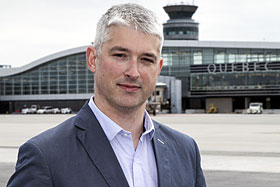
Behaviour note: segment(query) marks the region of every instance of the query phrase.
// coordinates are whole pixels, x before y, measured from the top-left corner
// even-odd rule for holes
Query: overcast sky
[[[174,0],[78,0],[0,0],[0,65],[12,65],[12,67],[18,67],[29,63],[42,57],[64,50],[85,45],[89,45],[94,40],[96,23],[103,13],[114,4],[132,2],[140,4],[156,12],[162,22],[166,22],[168,18],[162,7],[170,3],[179,3],[182,1]],[[196,13],[194,14],[193,19],[200,23],[200,27],[199,40],[238,41],[255,41],[280,42],[280,0],[194,0],[195,5],[199,7]],[[193,2],[193,0],[186,0],[182,2]]]

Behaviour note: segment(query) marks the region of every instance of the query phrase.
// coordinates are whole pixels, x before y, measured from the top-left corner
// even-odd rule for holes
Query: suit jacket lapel
[[[106,136],[99,123],[89,107],[87,103],[86,103],[77,115],[75,122],[75,126],[76,126],[80,129],[77,135],[77,137],[87,152],[90,158],[99,171],[107,182],[109,186],[123,186],[121,187],[129,186],[126,179],[124,174],[111,146],[109,141]]]
[[[159,127],[159,125],[157,122],[153,121],[155,128],[155,133],[153,138],[153,142],[156,160],[157,164],[158,176],[158,186],[161,187],[166,187],[171,186],[171,181],[170,164],[169,162],[170,158],[170,154],[171,154],[168,149],[168,142],[164,134]]]

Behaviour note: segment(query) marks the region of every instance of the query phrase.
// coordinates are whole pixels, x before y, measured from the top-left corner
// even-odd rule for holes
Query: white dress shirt
[[[88,104],[91,109],[95,115],[107,137],[111,145],[120,164],[126,178],[130,187],[158,187],[157,171],[156,162],[152,143],[152,139],[155,131],[153,123],[148,113],[145,110],[144,121],[145,132],[141,136],[137,147],[135,151],[134,146],[132,139],[131,132],[126,131],[108,117],[101,111],[97,107],[94,102],[94,98],[92,96]]]

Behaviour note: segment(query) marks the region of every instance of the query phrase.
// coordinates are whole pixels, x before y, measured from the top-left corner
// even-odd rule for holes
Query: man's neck
[[[99,102],[99,100],[98,99],[94,99],[94,101],[96,105],[99,109],[100,110],[113,121],[117,124],[123,129],[130,132],[133,140],[134,148],[136,149],[140,138],[143,132],[144,126],[144,119],[145,103],[141,106],[137,108],[127,109],[129,108],[118,108],[110,106],[108,103],[104,102]]]

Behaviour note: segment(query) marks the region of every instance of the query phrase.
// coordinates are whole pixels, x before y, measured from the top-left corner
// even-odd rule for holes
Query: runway
[[[156,120],[193,137],[196,141],[201,151],[202,165],[208,186],[213,187],[234,187],[238,186],[251,187],[274,187],[279,186],[280,182],[280,115],[274,114],[251,115],[239,114],[160,114],[152,118]],[[27,140],[33,136],[47,129],[55,126],[66,119],[74,116],[73,115],[0,115],[0,186],[5,186],[9,177],[13,173],[16,159],[18,147]]]

